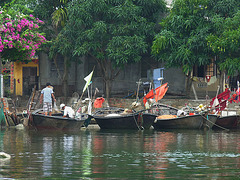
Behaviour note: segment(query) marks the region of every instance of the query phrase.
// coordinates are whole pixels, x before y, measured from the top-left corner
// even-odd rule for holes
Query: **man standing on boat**
[[[74,118],[75,113],[73,109],[71,107],[64,105],[66,104],[61,104],[60,106],[60,110],[64,110],[63,117],[67,117]]]
[[[42,88],[40,99],[40,104],[41,104],[43,100],[43,110],[45,115],[48,115],[48,112],[51,117],[52,113],[52,98],[56,103],[56,100],[54,94],[53,89],[50,83],[46,83],[46,86],[43,90]]]

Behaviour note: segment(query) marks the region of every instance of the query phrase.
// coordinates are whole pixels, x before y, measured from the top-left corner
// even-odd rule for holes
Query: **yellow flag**
[[[90,84],[93,73],[93,70],[89,75],[84,78],[84,79],[86,82],[86,83],[83,89],[83,92],[85,92],[85,91],[89,85]]]

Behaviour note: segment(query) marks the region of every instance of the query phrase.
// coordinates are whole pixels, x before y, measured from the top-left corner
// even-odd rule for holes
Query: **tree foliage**
[[[240,65],[239,67],[240,61],[240,3],[239,1],[229,0],[228,3],[230,4],[226,4],[223,2],[215,2],[222,4],[221,9],[219,7],[218,9],[221,13],[218,14],[212,17],[211,21],[212,21],[215,31],[210,34],[207,38],[207,41],[210,48],[216,53],[217,57],[218,57],[217,62],[220,68],[220,70],[224,70],[225,71],[230,75],[234,75],[235,73],[240,71]],[[230,10],[228,11],[225,10]]]
[[[206,38],[212,30],[209,20],[206,16],[207,8],[207,0],[176,0],[169,14],[160,24],[162,27],[162,31],[158,34],[155,37],[152,48],[152,52],[155,57],[162,60],[166,63],[166,67],[182,67],[184,73],[188,74],[191,70],[194,65],[203,65],[208,64],[211,58],[211,51],[207,45]]]
[[[37,0],[39,1],[31,0],[27,0],[29,1],[28,4],[29,8],[33,10],[33,14],[40,19],[42,19],[45,23],[42,27],[42,28],[46,34],[46,38],[50,41],[53,41],[61,30],[63,28],[60,26],[55,26],[56,22],[54,24],[53,22],[53,18],[52,18],[55,11],[59,9],[61,9],[61,7],[64,7],[65,9],[66,4],[63,4],[62,1],[58,0],[50,0],[52,1],[46,0]],[[50,48],[52,44],[50,42],[49,46]],[[56,24],[60,24],[62,23],[58,23]],[[57,19],[58,18],[54,18],[55,19]]]
[[[191,83],[190,77],[189,75],[193,68],[193,66],[209,65],[213,57],[217,57],[217,65],[221,67],[221,70],[228,70],[230,73],[232,66],[236,66],[237,59],[236,59],[239,49],[236,45],[238,33],[236,26],[238,22],[233,23],[240,17],[236,16],[236,20],[232,18],[239,8],[239,0],[175,0],[172,8],[169,14],[161,23],[162,29],[160,33],[155,36],[152,47],[152,52],[155,57],[165,62],[166,67],[181,67],[187,76],[186,91],[188,96],[190,91]],[[231,58],[234,53],[235,59]],[[228,28],[229,24],[232,29]]]
[[[152,48],[153,55],[167,63],[166,66],[173,67],[171,66],[183,67],[183,70],[186,74],[191,69],[193,65],[206,65],[212,57],[216,55],[218,58],[218,64],[222,70],[227,69],[229,73],[234,69],[229,68],[231,56],[238,56],[239,47],[236,43],[238,42],[239,15],[235,14],[239,9],[239,1],[235,0],[176,0],[170,13],[161,23],[163,29],[155,38]],[[236,58],[233,62],[232,66],[235,66]]]
[[[72,56],[72,45],[70,41],[61,33],[62,30],[65,26],[66,21],[68,20],[67,7],[67,3],[72,1],[70,0],[51,0],[53,1],[45,0],[41,0],[37,1],[31,0],[27,1],[31,1],[30,5],[36,15],[40,18],[44,19],[46,23],[43,29],[46,33],[47,37],[51,42],[48,45],[45,52],[50,56],[51,60],[53,60],[57,70],[59,79],[62,84],[62,90],[64,97],[68,97],[68,70],[70,66],[73,61],[78,60]],[[61,71],[60,67],[57,60],[59,56],[64,62],[63,71]]]
[[[161,0],[102,0],[76,0],[69,3],[68,12],[69,19],[63,31],[63,37],[67,37],[69,42],[73,43],[73,56],[81,56],[86,55],[95,59],[101,68],[102,76],[106,84],[114,80],[119,71],[119,67],[123,67],[129,63],[134,63],[141,60],[141,55],[149,51],[150,44],[155,33],[154,30],[157,19],[161,13],[165,12],[166,8],[165,2]],[[111,89],[111,85],[105,88],[107,89]]]

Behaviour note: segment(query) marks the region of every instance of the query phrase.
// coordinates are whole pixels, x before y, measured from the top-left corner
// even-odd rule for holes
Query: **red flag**
[[[229,99],[230,95],[230,91],[231,92],[227,87],[226,90],[217,96],[218,101],[221,102],[222,99],[226,100]],[[212,101],[210,103],[211,107],[212,106],[214,101],[216,97],[212,98]]]
[[[167,84],[169,83],[166,83],[161,86],[155,89],[155,94],[153,90],[153,89],[145,96],[143,98],[144,105],[146,104],[147,100],[147,99],[151,99],[155,98],[156,102],[161,99],[162,99],[168,89]]]
[[[240,95],[240,89],[239,87],[236,91],[237,95]]]
[[[155,89],[156,95],[155,93],[155,98],[156,102],[161,99],[163,98],[163,97],[166,93],[168,89],[167,84],[169,83],[166,83],[161,86]]]
[[[222,101],[219,105],[215,107],[217,111],[221,111],[225,109],[227,104],[227,100],[223,100],[225,101]]]
[[[152,99],[154,97],[154,93],[152,88],[151,92],[150,90],[148,94],[145,95],[147,96],[144,96],[143,101],[145,105],[147,101],[147,99]]]

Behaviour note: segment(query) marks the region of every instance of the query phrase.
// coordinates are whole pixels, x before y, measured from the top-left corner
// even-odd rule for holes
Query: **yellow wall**
[[[23,93],[23,67],[37,67],[37,76],[39,76],[39,67],[38,63],[32,62],[27,63],[29,64],[24,64],[20,62],[14,62],[14,73],[15,87],[15,91],[16,95],[21,95],[22,97]]]

